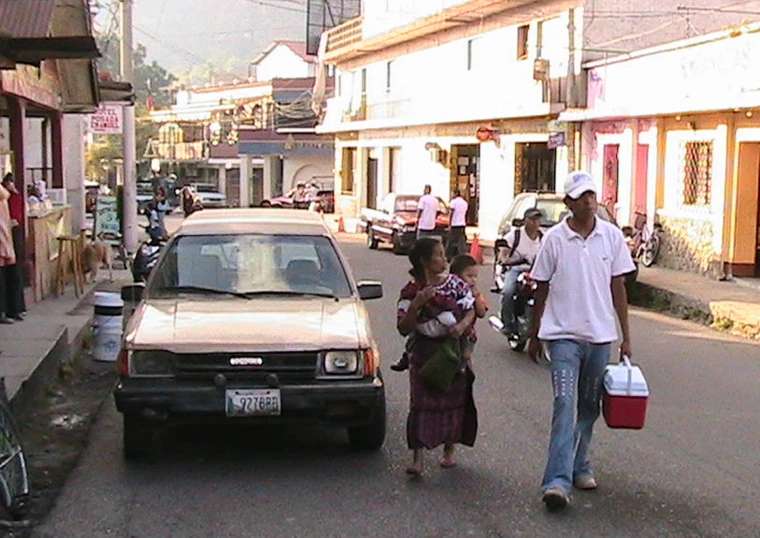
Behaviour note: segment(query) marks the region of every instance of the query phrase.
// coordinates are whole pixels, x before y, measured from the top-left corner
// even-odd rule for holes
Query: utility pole
[[[123,117],[124,124],[123,145],[123,205],[122,209],[123,239],[124,248],[130,256],[135,253],[138,247],[137,226],[137,188],[135,122],[135,107],[132,105],[125,107]],[[133,0],[121,0],[121,40],[120,59],[121,81],[134,84],[133,47],[133,23],[132,18]]]

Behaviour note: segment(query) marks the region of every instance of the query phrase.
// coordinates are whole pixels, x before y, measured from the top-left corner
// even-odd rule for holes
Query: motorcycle
[[[149,276],[151,271],[157,262],[165,242],[161,237],[147,229],[150,239],[141,243],[135,255],[132,265],[132,272],[134,283],[146,282]]]

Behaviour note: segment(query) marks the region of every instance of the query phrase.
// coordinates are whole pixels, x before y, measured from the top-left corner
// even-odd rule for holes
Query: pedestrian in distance
[[[11,310],[15,308],[15,298],[18,290],[14,288],[8,289],[6,282],[16,283],[16,279],[11,277],[15,272],[17,263],[12,232],[13,224],[8,201],[11,197],[11,194],[4,185],[0,185],[0,324],[12,324],[15,320],[8,314],[12,314]]]
[[[24,271],[25,249],[22,224],[23,220],[23,210],[25,199],[16,187],[12,173],[7,173],[2,180],[2,185],[10,194],[8,203],[11,220],[11,231],[16,262],[13,266],[7,266],[5,274],[5,288],[7,295],[6,313],[9,318],[19,321],[24,319],[27,311],[24,293]]]
[[[460,190],[455,190],[452,195],[452,198],[449,204],[450,216],[447,237],[446,250],[447,258],[450,262],[456,257],[466,253],[467,248],[466,225],[466,216],[469,208],[469,204],[462,196]]]
[[[404,338],[413,335],[409,349],[410,406],[407,422],[407,445],[413,452],[412,464],[407,468],[408,475],[419,476],[423,471],[425,449],[431,450],[443,444],[443,455],[439,463],[443,469],[456,466],[455,444],[474,445],[477,431],[477,414],[473,397],[473,385],[475,377],[469,361],[463,372],[459,372],[443,393],[427,384],[420,375],[421,369],[453,339],[460,339],[475,320],[475,301],[469,286],[458,277],[446,272],[447,264],[442,243],[435,238],[423,237],[416,242],[410,254],[412,278],[401,291],[397,307],[397,329]],[[448,315],[438,318],[443,313]]]
[[[416,235],[417,239],[430,236],[435,236],[435,231],[438,213],[440,212],[440,204],[438,199],[430,193],[433,191],[429,184],[424,187],[424,195],[419,199],[417,209],[417,231]]]
[[[537,362],[543,341],[549,352],[554,399],[548,457],[542,484],[542,500],[550,510],[563,509],[570,501],[570,491],[573,486],[583,490],[595,489],[598,485],[588,458],[594,424],[599,415],[605,369],[609,361],[612,342],[619,338],[616,316],[622,331],[620,357],[632,355],[624,276],[635,269],[622,233],[616,226],[597,218],[597,187],[592,177],[586,172],[576,171],[569,175],[565,184],[565,202],[571,214],[544,235],[531,275],[538,284],[530,334],[529,355]]]

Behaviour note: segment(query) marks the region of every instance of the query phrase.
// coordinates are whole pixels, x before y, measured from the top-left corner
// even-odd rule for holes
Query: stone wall
[[[711,222],[697,220],[670,218],[659,216],[659,222],[663,225],[662,246],[657,264],[669,268],[697,273],[716,278],[722,276],[720,258],[718,254],[714,253],[712,244],[713,238],[713,227]]]

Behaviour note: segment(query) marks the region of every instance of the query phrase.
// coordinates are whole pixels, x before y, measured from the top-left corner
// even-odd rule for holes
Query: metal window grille
[[[694,141],[684,143],[684,167],[682,204],[686,206],[709,206],[711,202],[713,151],[713,141]]]

